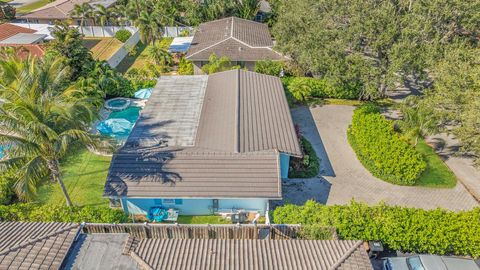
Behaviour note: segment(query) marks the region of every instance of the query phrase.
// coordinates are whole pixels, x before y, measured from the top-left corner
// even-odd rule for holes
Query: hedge
[[[337,206],[327,206],[309,200],[304,206],[288,205],[276,208],[272,214],[274,223],[281,224],[295,224],[300,223],[306,227],[315,226],[332,226],[336,228],[338,235],[341,239],[380,240],[391,249],[406,252],[461,255],[469,255],[475,257],[480,257],[480,208],[476,208],[470,211],[454,212],[440,209],[428,210],[395,206],[389,206],[382,204],[371,206],[353,201],[350,205]],[[304,237],[315,239],[315,229],[305,231]]]
[[[357,87],[346,85],[339,84],[327,79],[323,79],[308,77],[293,77],[286,80],[282,80],[286,86],[286,90],[294,97],[299,101],[304,101],[313,98],[324,98],[347,99],[358,99],[360,94]]]
[[[108,207],[88,206],[76,206],[68,207],[60,205],[39,205],[32,203],[24,203],[22,204],[14,204],[6,206],[0,206],[0,221],[21,221],[50,222],[81,222],[104,223],[120,223],[127,222],[128,217],[122,210],[115,210]]]
[[[255,63],[254,71],[258,73],[270,75],[275,76],[280,76],[280,74],[283,70],[285,73],[285,67],[286,67],[285,63],[280,61],[264,60],[260,60]]]
[[[132,35],[133,34],[129,31],[125,29],[121,29],[115,33],[115,38],[123,43],[125,43]]]
[[[426,163],[418,152],[395,132],[392,123],[379,113],[378,108],[374,105],[368,104],[355,109],[351,125],[347,132],[348,140],[361,163],[375,176],[381,179],[395,184],[404,185],[414,185],[416,180],[426,168]]]

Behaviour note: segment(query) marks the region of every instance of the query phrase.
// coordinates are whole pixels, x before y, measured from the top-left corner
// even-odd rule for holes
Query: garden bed
[[[292,157],[290,160],[288,178],[311,178],[317,176],[319,172],[319,160],[314,149],[312,145],[308,140],[301,136],[300,141],[300,145],[304,154],[302,158]]]

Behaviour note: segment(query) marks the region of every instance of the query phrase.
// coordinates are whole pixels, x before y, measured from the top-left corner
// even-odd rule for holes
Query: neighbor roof
[[[78,224],[68,223],[12,222],[0,222],[0,269],[15,269],[59,269],[67,254],[80,228]]]
[[[57,0],[52,2],[29,13],[23,15],[17,16],[17,18],[26,19],[49,19],[53,20],[57,19],[60,20],[65,19],[69,19],[72,11],[76,5],[80,5],[84,3],[90,3],[91,6],[102,5],[106,7],[113,5],[117,1],[109,0],[94,1],[86,0]]]
[[[138,243],[130,248],[130,256],[141,266],[145,269],[234,269],[238,270],[249,269],[287,269],[291,270],[300,269],[311,269],[328,270],[332,269],[349,270],[362,270],[373,269],[361,241],[345,240],[254,240],[210,239],[149,239],[139,239]]]
[[[263,198],[280,199],[282,194],[280,177],[279,152],[295,156],[302,155],[282,86],[280,80],[275,77],[242,70],[231,70],[210,75],[190,76],[161,77],[124,146],[113,156],[105,188],[104,196],[153,197],[185,197],[200,198],[209,197],[224,198]]]
[[[15,25],[8,23],[3,23],[5,24],[0,24],[0,41],[2,41],[8,38],[16,35],[20,33],[35,33],[36,31],[31,29]]]
[[[44,47],[43,49],[42,45],[36,44],[27,44],[23,45],[13,44],[1,44],[0,42],[0,47],[12,47],[16,48],[16,52],[17,56],[21,59],[26,59],[28,56],[41,57],[45,54]]]
[[[277,60],[281,60],[285,58],[278,53],[272,50],[273,42],[268,27],[264,24],[235,17],[231,17],[201,24],[195,33],[191,44],[186,56],[189,60],[207,60],[214,53],[219,56],[227,56],[233,61],[255,61],[264,59]]]
[[[47,35],[41,34],[23,33],[19,33],[17,34],[9,37],[1,41],[0,40],[0,44],[9,44],[22,45],[33,44],[38,43],[38,42],[43,40]]]

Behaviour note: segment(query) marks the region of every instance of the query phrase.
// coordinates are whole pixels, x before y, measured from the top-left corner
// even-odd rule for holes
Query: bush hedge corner
[[[122,30],[118,30],[115,34],[115,38],[123,43],[125,43],[132,35],[133,34],[129,31],[125,29],[120,29]]]

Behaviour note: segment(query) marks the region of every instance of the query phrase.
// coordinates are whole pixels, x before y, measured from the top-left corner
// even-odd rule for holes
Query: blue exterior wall
[[[288,174],[290,157],[289,155],[282,153],[280,153],[280,165],[281,177],[282,179],[286,179],[288,178]]]
[[[213,214],[213,199],[180,199],[182,204],[177,204],[180,202],[178,198],[176,204],[174,199],[173,201],[168,199],[164,200],[155,198],[122,198],[123,209],[126,213],[133,214],[146,215],[149,209],[154,206],[163,206],[167,208],[174,208],[178,210],[180,215],[208,215]],[[255,211],[259,211],[263,216],[266,210],[268,199],[219,199],[219,210],[228,210],[234,208]]]

